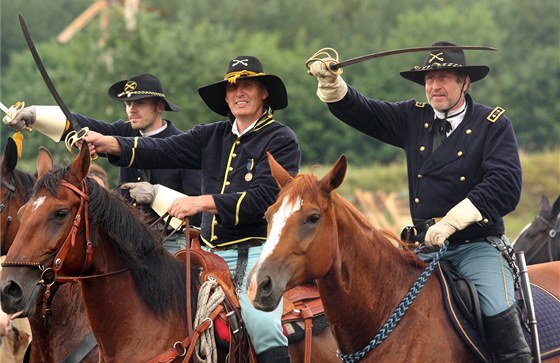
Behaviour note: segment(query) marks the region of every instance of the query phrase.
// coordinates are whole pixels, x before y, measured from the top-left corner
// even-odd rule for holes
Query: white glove
[[[121,185],[121,188],[129,190],[130,195],[137,203],[150,205],[154,199],[158,189],[158,185],[153,185],[147,182],[138,182],[136,183],[126,183]]]
[[[2,120],[4,124],[16,131],[20,131],[27,127],[35,123],[36,117],[36,111],[35,106],[31,106],[21,109],[13,119],[10,115],[5,115]]]
[[[442,219],[427,230],[424,242],[429,247],[440,246],[454,233],[459,230],[461,230],[474,223],[482,220],[482,216],[480,212],[468,198],[466,198],[452,208]]]
[[[317,77],[318,82],[317,95],[322,102],[330,103],[339,101],[347,94],[347,85],[340,75],[341,72],[331,70],[325,65],[326,64],[336,61],[332,58],[326,58],[321,61],[316,61],[312,63],[309,69],[310,74]]]
[[[6,125],[16,131],[20,131],[27,127],[34,125],[35,129],[50,138],[55,142],[59,142],[66,128],[67,122],[66,117],[59,106],[28,106],[19,111],[13,119],[9,116],[4,116],[3,121]]]

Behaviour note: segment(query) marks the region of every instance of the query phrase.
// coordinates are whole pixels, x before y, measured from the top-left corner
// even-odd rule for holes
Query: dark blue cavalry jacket
[[[172,189],[188,195],[200,195],[201,191],[201,178],[199,170],[172,168],[174,169],[166,169],[150,170],[155,168],[144,170],[137,168],[126,168],[122,167],[119,171],[119,175],[118,184],[144,181],[154,184],[160,184]],[[77,113],[72,113],[75,119],[81,127],[88,127],[93,131],[106,135],[129,137],[141,137],[140,131],[132,128],[129,121],[120,120],[110,123],[94,119]],[[171,136],[183,133],[173,125],[171,121],[165,120],[167,127],[159,133],[145,138],[153,138],[162,139]],[[200,215],[189,218],[190,225],[200,226],[201,219]],[[157,214],[148,206],[142,206],[142,210],[153,218],[157,218]],[[126,194],[125,192],[117,189],[120,194]]]
[[[267,150],[290,173],[294,175],[299,171],[301,155],[297,138],[291,129],[273,119],[271,109],[258,120],[256,125],[252,130],[238,138],[232,132],[233,119],[195,126],[194,128],[183,134],[162,139],[116,137],[122,149],[121,156],[109,156],[110,163],[121,166],[131,165],[136,168],[181,168],[202,169],[202,194],[212,194],[219,214],[203,213],[201,228],[202,242],[211,247],[224,247],[252,239],[266,240],[267,226],[264,214],[268,207],[275,202],[279,191],[278,185],[271,174],[266,154]]]
[[[430,131],[434,118],[434,111],[429,104],[412,100],[395,103],[368,99],[349,85],[347,95],[338,102],[328,104],[330,111],[343,122],[365,134],[384,142],[404,149],[407,161],[410,211],[413,219],[420,220],[443,216],[454,206],[466,197],[478,208],[484,220],[450,236],[450,242],[461,242],[504,233],[503,216],[514,210],[519,202],[522,183],[522,175],[516,138],[511,122],[500,107],[493,108],[473,102],[470,95],[466,95],[467,109],[464,119],[436,151],[432,153],[433,135]]]

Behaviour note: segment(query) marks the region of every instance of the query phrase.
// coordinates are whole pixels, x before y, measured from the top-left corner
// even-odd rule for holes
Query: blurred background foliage
[[[55,104],[29,53],[18,22],[18,12],[24,16],[47,71],[65,102],[71,110],[110,122],[126,116],[124,106],[107,98],[107,90],[110,85],[131,75],[148,72],[161,79],[168,99],[182,107],[184,111],[164,114],[182,130],[221,119],[206,107],[197,92],[198,87],[218,81],[224,76],[228,60],[239,55],[255,55],[263,61],[266,72],[278,75],[285,81],[289,95],[289,107],[277,113],[275,118],[293,128],[300,140],[304,165],[331,164],[344,152],[352,167],[369,169],[394,163],[404,166],[402,150],[378,142],[344,125],[333,117],[315,95],[316,80],[306,74],[305,61],[319,48],[334,47],[342,60],[382,50],[429,45],[434,42],[444,40],[464,45],[484,45],[499,48],[498,52],[467,52],[467,61],[471,64],[485,64],[491,67],[491,75],[470,89],[476,102],[504,107],[514,125],[522,152],[551,154],[554,173],[546,175],[539,172],[539,165],[532,166],[542,177],[551,178],[556,189],[548,192],[550,198],[555,198],[559,189],[560,151],[559,147],[560,127],[559,77],[560,69],[560,3],[556,0],[473,0],[464,2],[441,0],[182,0],[141,0],[135,30],[127,30],[123,14],[123,0],[106,0],[107,6],[67,43],[60,44],[55,37],[96,0],[0,0],[0,99],[8,105],[22,99],[28,104]],[[424,89],[398,76],[398,72],[422,63],[426,54],[418,53],[382,58],[344,68],[344,79],[370,97],[393,101],[415,98],[424,102]],[[65,165],[72,157],[64,147],[37,133],[26,134],[22,165],[32,171],[39,144],[48,147],[59,164]],[[13,133],[1,124],[2,151],[5,138]],[[101,21],[104,16],[109,20],[106,28]],[[109,166],[109,173],[114,177],[117,171]]]

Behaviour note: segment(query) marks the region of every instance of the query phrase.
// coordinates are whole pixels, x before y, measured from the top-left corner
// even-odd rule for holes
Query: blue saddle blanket
[[[547,359],[560,354],[560,299],[542,287],[531,283],[531,288],[533,300],[535,308],[539,338],[539,344],[541,352],[541,359]],[[443,295],[446,308],[451,321],[459,334],[475,355],[479,358],[481,362],[492,362],[491,354],[485,343],[469,320],[465,318],[453,300],[448,283],[444,278],[441,269],[438,263],[437,274],[441,282]],[[530,347],[532,347],[532,341],[530,332],[524,329],[526,339]]]

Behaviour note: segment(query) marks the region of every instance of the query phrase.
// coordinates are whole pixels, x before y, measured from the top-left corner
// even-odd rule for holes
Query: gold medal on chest
[[[245,180],[248,182],[252,180],[253,176],[253,174],[249,172],[249,174],[248,172],[245,176]]]

